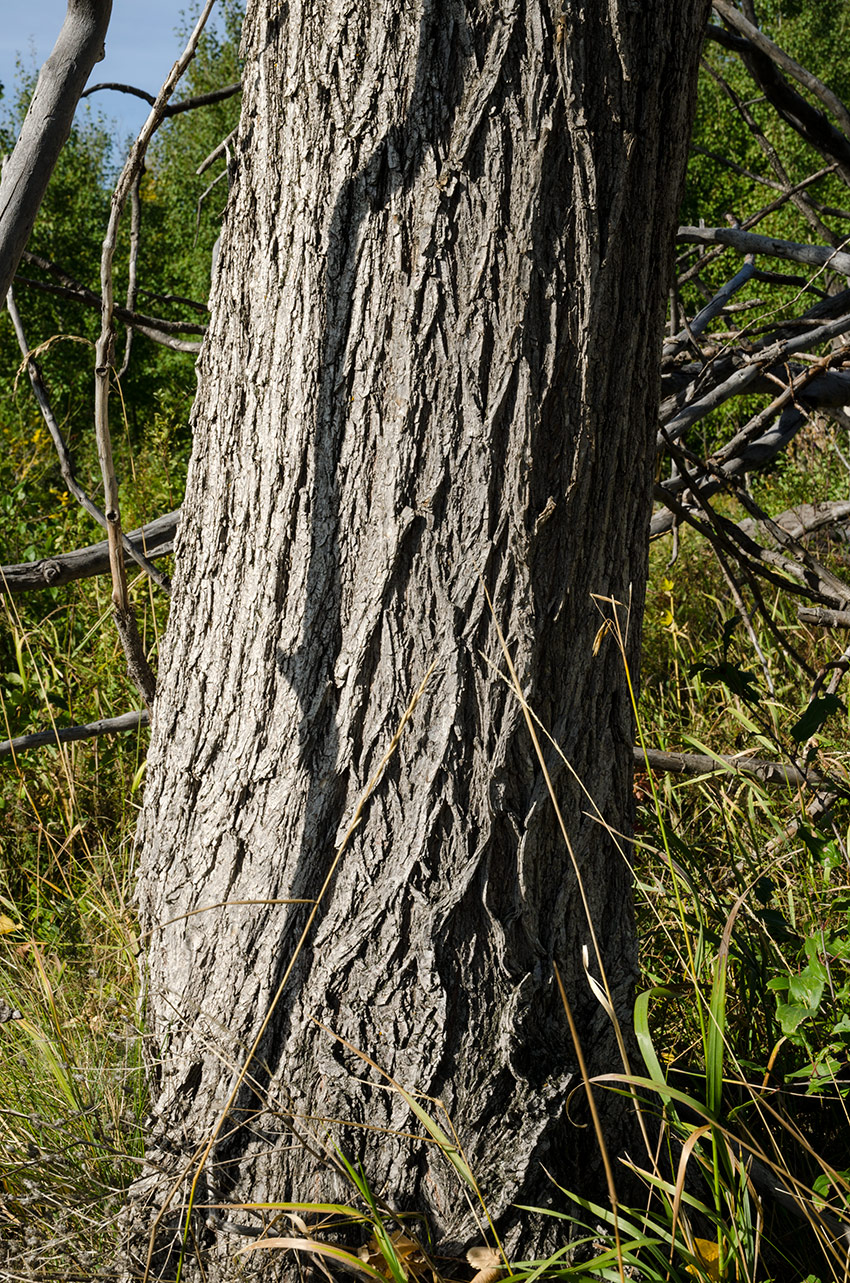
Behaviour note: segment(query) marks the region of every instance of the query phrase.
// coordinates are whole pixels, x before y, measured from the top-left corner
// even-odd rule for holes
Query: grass
[[[635,868],[643,985],[635,1007],[635,1034],[644,1062],[588,1089],[631,1091],[652,1121],[653,1150],[631,1164],[646,1193],[641,1207],[594,1206],[566,1190],[562,1212],[585,1260],[513,1263],[513,1278],[822,1279],[843,1277],[847,1254],[834,1244],[827,1210],[841,1211],[847,1192],[846,1159],[850,969],[850,872],[846,811],[840,803],[827,822],[789,832],[802,813],[802,797],[733,777],[681,778],[637,773],[638,827]],[[2,999],[22,1017],[4,1025],[0,1159],[6,1268],[32,1278],[89,1277],[113,1254],[123,1191],[138,1172],[143,1147],[145,1104],[137,1010],[129,851],[144,744],[125,741],[51,750],[5,765],[0,801],[6,822],[2,869]],[[747,701],[710,678],[722,645],[720,619],[729,608],[702,550],[683,545],[681,570],[655,564],[650,595],[641,726],[649,743],[784,757],[800,749],[789,736],[807,701],[804,684],[770,634],[759,635],[776,694]],[[100,634],[94,648],[79,641],[74,610],[38,623],[14,613],[9,620],[19,683],[7,680],[3,709],[10,728],[42,722],[59,708],[75,717],[83,689],[102,689],[115,647]],[[369,1246],[360,1273],[390,1279],[431,1277],[428,1257],[408,1228],[391,1224],[358,1171],[350,1172]],[[799,626],[780,599],[774,615],[812,667],[824,663],[830,642]],[[764,1174],[806,1191],[808,1227],[766,1199]],[[844,717],[834,716],[819,730],[818,762],[839,771],[847,750]],[[309,1238],[314,1255],[343,1251],[302,1221],[279,1247]],[[753,656],[745,633],[728,630],[728,661],[743,670]],[[475,1182],[453,1142],[433,1123],[462,1184]],[[676,576],[691,587],[680,597]]]
[[[834,1230],[849,1193],[846,1151],[850,1029],[850,810],[842,800],[817,821],[807,817],[802,795],[731,776],[677,777],[636,772],[637,840],[633,854],[642,979],[626,1044],[638,1046],[642,1058],[586,1090],[628,1092],[643,1113],[649,1146],[631,1159],[630,1189],[643,1188],[642,1202],[601,1206],[565,1190],[558,1216],[564,1219],[564,1249],[549,1261],[511,1262],[513,1278],[823,1280],[846,1277],[847,1255]],[[131,867],[132,838],[145,754],[145,734],[48,750],[4,762],[0,776],[0,1000],[20,1016],[0,1028],[0,1277],[85,1280],[113,1267],[124,1192],[138,1174],[144,1148],[146,1107],[137,998]],[[848,752],[846,713],[836,707],[804,742],[794,735],[811,696],[811,677],[835,656],[835,639],[799,624],[791,603],[779,596],[770,602],[771,626],[754,622],[758,649],[734,613],[727,586],[702,547],[683,532],[678,563],[669,567],[667,546],[653,549],[638,723],[651,746],[801,759],[842,777]],[[113,713],[135,705],[108,626],[108,587],[94,583],[9,603],[0,655],[0,708],[8,734]],[[278,1243],[338,1264],[345,1250],[334,1239],[342,1223],[360,1225],[364,1245],[352,1268],[369,1277],[428,1280],[438,1275],[414,1225],[398,1222],[372,1194],[363,1173],[348,1164],[354,1208],[279,1205],[290,1226]],[[473,1201],[480,1196],[464,1155],[426,1103],[410,1098],[411,1107]],[[495,1239],[465,1271],[488,1283],[507,1270]],[[154,647],[163,623],[161,607],[138,588],[137,596],[149,642]],[[779,1184],[806,1209],[794,1215],[766,1191]],[[777,511],[791,491],[780,478],[770,504]],[[630,1184],[615,1163],[611,1187]],[[156,468],[143,454],[138,469]]]

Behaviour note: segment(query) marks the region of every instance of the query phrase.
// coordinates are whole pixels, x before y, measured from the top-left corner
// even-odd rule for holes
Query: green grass
[[[633,1024],[641,1059],[593,1090],[631,1091],[651,1120],[648,1152],[632,1156],[632,1172],[613,1169],[617,1187],[644,1186],[643,1200],[628,1207],[592,1206],[566,1190],[559,1215],[565,1217],[565,1250],[548,1262],[512,1263],[514,1278],[795,1279],[841,1278],[845,1259],[822,1224],[825,1202],[840,1210],[847,1194],[846,1159],[850,985],[850,808],[840,800],[826,820],[805,822],[803,796],[728,775],[699,779],[639,773],[635,878],[642,975]],[[130,853],[145,750],[145,735],[40,751],[3,764],[0,791],[4,838],[0,846],[0,997],[23,1017],[5,1024],[0,1081],[0,1181],[6,1266],[34,1279],[87,1278],[114,1256],[123,1192],[140,1170],[146,1108],[138,1023]],[[815,671],[835,655],[835,640],[798,624],[792,602],[772,601],[774,631],[755,621],[763,665],[741,623],[723,630],[734,611],[725,585],[701,544],[683,534],[678,564],[668,568],[666,549],[654,548],[639,718],[651,746],[756,754],[782,761],[803,751],[791,733],[809,702],[810,680],[777,641],[776,628]],[[108,624],[107,587],[80,584],[63,604],[47,593],[8,606],[0,707],[10,731],[106,714],[134,704]],[[373,1244],[363,1263],[381,1277],[432,1277],[413,1229],[389,1222],[359,1172],[351,1173],[355,1210]],[[795,1220],[753,1183],[747,1167],[752,1156],[808,1191],[810,1225]],[[818,730],[813,762],[841,776],[849,749],[846,713],[837,710]],[[723,660],[755,676],[757,701],[736,695],[711,676]],[[152,645],[162,624],[161,608],[142,592],[138,599]],[[451,1143],[448,1156],[463,1187],[465,1158]],[[325,1226],[323,1244],[332,1252],[334,1235]],[[768,694],[763,666],[770,671],[775,694]]]

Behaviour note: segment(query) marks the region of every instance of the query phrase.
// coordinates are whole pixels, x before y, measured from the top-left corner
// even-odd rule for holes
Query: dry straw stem
[[[505,676],[487,656],[482,657],[496,677],[505,682],[519,699],[530,731],[535,749],[567,848],[571,856],[603,981],[603,987],[593,978],[589,970],[586,946],[584,950],[584,964],[589,986],[608,1014],[614,1029],[622,1062],[626,1073],[632,1072],[627,1050],[610,994],[580,874],[534,728],[536,726],[558,755],[566,768],[584,794],[593,810],[593,815],[612,840],[623,859],[627,860],[623,843],[630,841],[609,825],[591,794],[560,746],[523,698],[516,673],[500,630],[499,637],[509,670],[509,676]],[[604,631],[613,631],[617,639],[631,692],[631,686],[625,654],[625,642],[615,611],[620,604],[609,598],[598,598],[595,602],[613,605],[616,623],[606,618],[597,637],[597,645]],[[632,1092],[638,1123],[647,1153],[655,1167],[656,1162],[637,1097]]]
[[[597,1142],[605,1171],[610,1206],[612,1215],[618,1266],[622,1283],[625,1283],[625,1272],[620,1235],[618,1213],[619,1205],[613,1171],[594,1098],[591,1079],[588,1072],[575,1022],[559,970],[555,962],[554,968],[559,991],[567,1018],[592,1119]],[[612,1018],[617,1021],[611,1008]]]
[[[477,1181],[466,1159],[458,1136],[442,1101],[419,1093],[414,1094],[404,1088],[389,1075],[386,1070],[364,1052],[313,1017],[315,1024],[380,1074],[394,1091],[402,1097],[426,1129],[432,1140],[455,1169],[465,1185],[472,1189],[478,1199],[497,1247],[500,1258],[506,1269],[510,1266]],[[452,1132],[453,1140],[449,1138],[418,1103],[416,1097],[427,1101],[442,1111]],[[483,1235],[483,1228],[471,1203],[470,1208]]]
[[[509,684],[520,704],[532,741],[550,799],[554,808],[559,827],[573,866],[597,963],[599,968],[606,997],[612,1011],[614,1007],[613,1000],[583,882],[560,806],[558,802],[536,731],[535,718],[525,698],[501,628],[496,617],[491,597],[482,577],[481,582],[488,603],[501,650],[505,660],[510,679]],[[628,1058],[618,1021],[614,1019],[614,1028],[624,1065],[628,1066]]]
[[[386,1275],[368,1264],[358,1257],[338,1247],[317,1240],[300,1237],[287,1236],[258,1240],[240,1249],[237,1255],[244,1255],[264,1248],[305,1252],[314,1257],[326,1257],[352,1271],[386,1283]]]
[[[405,710],[388,747],[357,804],[345,834],[331,861],[327,874],[277,989],[224,1105],[205,1145],[197,1150],[190,1163],[196,1170],[190,1187],[186,1217],[187,1232],[202,1171],[245,1079],[258,1048],[286,987],[293,969],[312,927],[322,902],[351,839],[362,820],[365,809],[387,766],[397,750],[403,732],[422,696],[438,661],[434,659]],[[143,1283],[148,1283],[158,1228],[183,1179],[182,1173],[171,1188],[151,1227]]]

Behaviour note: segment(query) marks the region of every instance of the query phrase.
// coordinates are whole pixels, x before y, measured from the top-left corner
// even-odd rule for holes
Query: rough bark
[[[644,591],[663,311],[706,3],[477,3],[268,5],[248,4],[243,116],[194,420],[195,445],[181,523],[172,611],[163,655],[140,840],[138,905],[150,942],[145,974],[158,1133],[169,1141],[151,1160],[177,1176],[183,1155],[210,1135],[296,947],[309,907],[232,901],[316,897],[353,812],[425,670],[437,666],[332,881],[251,1066],[252,1087],[239,1090],[198,1185],[236,1199],[351,1199],[334,1166],[334,1143],[363,1165],[373,1188],[395,1206],[423,1214],[440,1250],[454,1253],[479,1235],[452,1168],[432,1145],[409,1140],[416,1120],[383,1078],[314,1021],[366,1052],[402,1085],[443,1101],[491,1210],[513,1242],[511,1203],[554,1201],[548,1175],[588,1190],[600,1173],[593,1144],[565,1116],[577,1069],[552,971],[561,968],[592,1071],[620,1066],[612,1031],[582,972],[581,948],[591,940],[576,882],[517,701],[490,666],[505,670],[483,580],[531,706],[554,735],[606,822],[628,828],[632,772],[632,724],[623,661],[592,597],[617,599],[634,673]],[[572,775],[547,753],[618,1008],[627,1017],[635,964],[629,869]],[[221,1221],[211,1229],[207,1278],[223,1278],[239,1241]],[[527,1226],[521,1251],[540,1248],[548,1228]],[[259,1252],[264,1279],[285,1265]]]

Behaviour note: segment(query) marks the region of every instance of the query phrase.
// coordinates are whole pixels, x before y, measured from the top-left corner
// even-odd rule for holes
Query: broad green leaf
[[[725,660],[719,664],[697,663],[690,666],[689,676],[702,675],[707,682],[721,684],[732,693],[738,696],[747,703],[755,705],[761,701],[761,694],[757,685],[757,680],[754,674]]]
[[[783,1033],[788,1036],[794,1033],[802,1022],[808,1018],[812,1013],[807,1006],[791,1003],[777,1003],[777,1014]]]
[[[844,710],[844,706],[836,694],[828,693],[823,696],[816,696],[809,704],[806,710],[800,718],[791,729],[790,733],[795,742],[802,743],[813,737],[830,716],[836,712]]]

